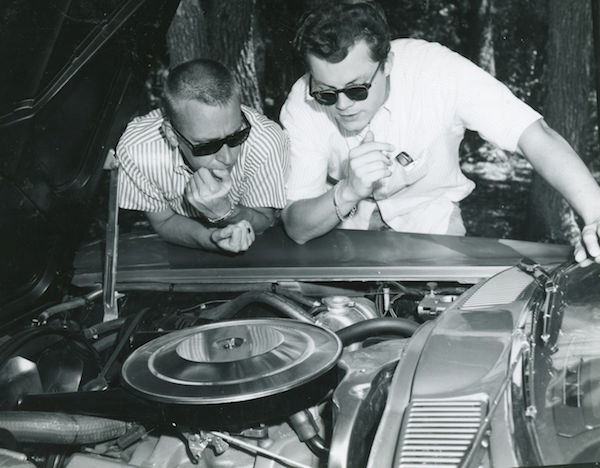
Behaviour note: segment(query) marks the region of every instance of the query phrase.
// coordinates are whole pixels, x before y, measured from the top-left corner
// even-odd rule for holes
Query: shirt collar
[[[174,169],[174,171],[182,175],[190,175],[193,173],[191,168],[187,165],[181,153],[178,148],[172,148],[172,154]]]
[[[304,92],[305,94],[305,100],[308,101],[315,101],[314,97],[310,95],[310,73],[306,72],[302,79],[304,80],[305,88]]]
[[[391,90],[392,89],[389,89],[387,98],[386,99],[382,105],[381,108],[386,110],[387,112],[391,114],[392,110],[392,103],[391,94]],[[390,83],[390,88],[391,88],[391,84]]]

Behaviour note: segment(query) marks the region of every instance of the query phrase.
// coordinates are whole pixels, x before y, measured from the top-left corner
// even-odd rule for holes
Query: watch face
[[[408,154],[405,152],[400,152],[399,154],[395,156],[395,158],[401,166],[406,166],[414,162],[413,158]]]

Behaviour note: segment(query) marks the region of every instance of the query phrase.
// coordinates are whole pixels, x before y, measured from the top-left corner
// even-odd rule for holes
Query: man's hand
[[[237,223],[231,224],[221,229],[216,229],[211,235],[212,242],[220,248],[225,251],[236,253],[247,250],[254,240],[255,236],[253,229],[248,221],[242,220]]]
[[[575,247],[575,259],[581,266],[587,266],[594,260],[600,263],[600,250],[598,237],[600,233],[600,188],[588,169],[570,145],[544,121],[540,119],[530,125],[519,138],[518,148],[530,162],[534,168],[551,186],[557,190],[584,220],[586,224],[582,230],[581,237]]]
[[[210,170],[203,167],[194,173],[188,182],[186,186],[184,194],[189,203],[207,218],[214,219],[224,216],[231,208],[228,196],[232,184],[230,173],[226,170]]]
[[[374,200],[381,200],[390,197],[408,185],[408,178],[405,169],[396,161],[392,159],[392,165],[390,168],[392,175],[379,181],[374,184],[373,194]]]
[[[592,223],[585,225],[581,232],[581,238],[576,244],[574,253],[575,255],[575,260],[582,266],[588,266],[592,261],[588,259],[588,255],[594,259],[598,263],[600,263],[600,247],[599,243],[600,231],[600,218],[596,218]]]
[[[391,144],[374,141],[374,137],[372,132],[368,131],[360,145],[349,151],[349,171],[347,181],[348,188],[354,193],[357,202],[372,195],[376,182],[392,175],[391,168],[392,162],[384,152],[391,152],[395,149]]]

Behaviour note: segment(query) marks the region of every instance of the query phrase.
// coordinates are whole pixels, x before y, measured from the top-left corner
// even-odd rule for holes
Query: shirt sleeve
[[[486,140],[508,151],[518,151],[518,141],[524,130],[534,122],[541,118],[541,115],[515,96],[505,85],[467,59],[443,47],[438,45],[441,60],[437,60],[439,67],[437,75],[455,89],[455,114],[466,128],[476,131]]]
[[[260,136],[253,141],[250,150],[250,156],[247,160],[244,172],[244,180],[242,193],[240,197],[240,203],[247,207],[265,207],[281,209],[286,206],[285,189],[285,181],[289,164],[289,141],[287,136],[281,128],[274,122],[270,122],[261,128]]]
[[[311,108],[311,104],[305,101],[306,87],[302,77],[293,87],[281,111],[280,118],[282,124],[289,136],[290,142],[290,172],[287,182],[286,192],[288,201],[293,201],[317,197],[321,195],[327,191],[328,147],[322,134],[325,130],[319,127],[319,118],[323,117]]]
[[[118,193],[119,204],[120,208],[150,212],[158,212],[163,211],[169,208],[168,202],[158,187],[151,182],[135,159],[130,153],[130,148],[120,142],[117,147],[116,156],[119,162]]]

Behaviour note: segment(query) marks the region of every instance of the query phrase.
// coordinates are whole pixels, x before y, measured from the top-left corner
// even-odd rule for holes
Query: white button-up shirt
[[[385,222],[396,231],[444,234],[447,230],[455,204],[467,196],[475,186],[460,170],[458,150],[466,129],[475,130],[485,139],[509,151],[516,151],[519,138],[526,128],[542,116],[514,96],[507,87],[463,57],[438,44],[415,39],[400,39],[391,42],[394,58],[388,98],[364,130],[357,135],[347,135],[337,125],[331,107],[320,105],[308,93],[308,74],[295,83],[281,112],[281,122],[290,136],[291,148],[291,170],[287,185],[287,201],[312,198],[322,195],[337,181],[346,178],[349,150],[359,145],[368,129],[373,132],[375,141],[391,143],[398,151],[406,151],[415,162],[409,166],[410,174],[399,172],[409,184],[386,199],[360,201],[356,215],[342,223],[340,227],[350,229],[367,229],[376,204]]]

